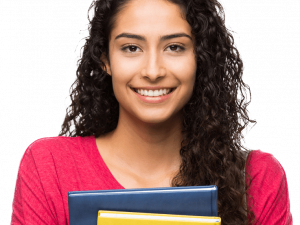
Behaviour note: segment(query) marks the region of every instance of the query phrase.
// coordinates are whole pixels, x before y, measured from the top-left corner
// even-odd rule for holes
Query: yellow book
[[[97,225],[170,225],[177,224],[183,225],[185,224],[190,225],[221,225],[221,218],[219,217],[195,216],[179,215],[148,213],[125,212],[100,210],[98,213]]]

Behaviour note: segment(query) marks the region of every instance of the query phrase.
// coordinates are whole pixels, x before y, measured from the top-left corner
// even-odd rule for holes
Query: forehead
[[[165,0],[131,0],[119,13],[116,18],[114,29],[113,29],[111,34],[113,38],[119,34],[119,33],[124,32],[142,33],[146,35],[149,34],[161,34],[175,32],[185,32],[189,34],[191,33],[191,28],[187,21],[184,18],[184,16],[179,6],[173,3],[169,2]]]

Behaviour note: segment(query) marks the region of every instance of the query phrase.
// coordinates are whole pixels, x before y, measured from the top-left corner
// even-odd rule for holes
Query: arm
[[[287,180],[285,172],[283,168],[276,158],[273,155],[259,151],[257,151],[253,154],[255,154],[251,160],[249,168],[250,175],[253,180],[250,187],[248,192],[254,199],[247,199],[248,205],[248,210],[251,204],[252,205],[254,200],[253,210],[256,218],[262,225],[266,224],[271,225],[293,225],[292,216],[290,210],[290,205]]]
[[[44,190],[34,159],[32,152],[29,146],[24,155],[21,161],[18,174],[15,191],[13,203],[13,209],[11,225],[36,224],[42,225],[43,224],[52,225],[57,224],[55,217],[50,209]]]

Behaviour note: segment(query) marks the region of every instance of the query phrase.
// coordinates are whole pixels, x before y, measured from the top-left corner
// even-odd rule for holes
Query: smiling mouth
[[[164,95],[154,96],[147,96],[148,97],[159,97],[167,95],[173,92],[177,87],[175,88],[171,88],[171,91],[168,93]],[[146,96],[146,95],[141,95],[143,94],[138,93],[137,89],[131,88],[129,88],[138,94],[142,96]]]

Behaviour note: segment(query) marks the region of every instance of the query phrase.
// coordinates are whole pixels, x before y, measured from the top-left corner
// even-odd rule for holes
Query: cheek
[[[186,95],[185,99],[185,103],[188,102],[192,95],[193,91],[194,83],[195,83],[195,79],[196,75],[195,76],[195,71],[191,71],[191,73],[185,75],[187,76],[182,79],[185,95]]]
[[[194,82],[195,82],[197,66],[196,61],[192,55],[188,57],[177,58],[179,59],[177,60],[170,61],[169,67],[174,75],[176,75],[177,78],[183,86],[193,88]]]
[[[196,73],[196,65],[194,64],[185,64],[184,69],[183,69],[179,72],[181,72],[182,81],[187,84],[193,85],[195,81]]]

